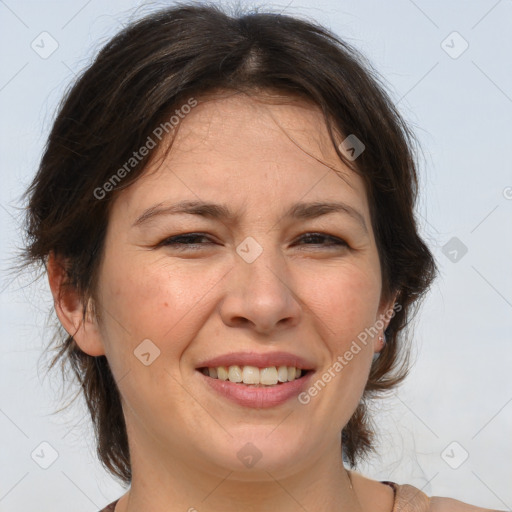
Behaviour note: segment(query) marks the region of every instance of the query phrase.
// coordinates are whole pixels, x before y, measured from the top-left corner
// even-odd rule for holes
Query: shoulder
[[[437,497],[435,496],[430,498],[430,511],[433,512],[501,512],[495,509],[490,509],[478,507],[455,499],[444,497]]]
[[[475,506],[452,498],[435,496],[429,497],[417,488],[407,484],[401,485],[395,484],[396,492],[396,502],[393,511],[430,512],[501,512],[499,511]]]
[[[368,478],[355,471],[348,471],[350,477],[356,491],[362,499],[363,509],[372,510],[392,510],[392,512],[506,512],[501,510],[477,507],[452,498],[435,496],[429,497],[421,490],[414,486],[407,484],[399,484],[389,481],[380,481]]]

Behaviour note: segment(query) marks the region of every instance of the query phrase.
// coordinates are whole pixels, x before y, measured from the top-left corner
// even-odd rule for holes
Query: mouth
[[[263,368],[248,366],[230,365],[232,366],[208,367],[202,366],[196,369],[196,373],[209,392],[213,392],[214,396],[246,408],[261,409],[266,409],[279,406],[295,398],[299,404],[297,398],[308,386],[315,371],[311,369],[283,366],[267,366]]]
[[[277,366],[270,366],[262,368],[248,365],[232,365],[230,366],[202,367],[195,369],[204,375],[212,379],[255,388],[266,388],[278,386],[302,379],[303,379],[314,370],[300,368],[293,366],[287,366],[283,365]]]
[[[281,351],[262,353],[250,352],[231,352],[198,362],[195,370],[200,380],[215,397],[228,400],[240,406],[261,409],[278,406],[297,397],[308,385],[315,370],[315,365],[313,361],[293,353]]]

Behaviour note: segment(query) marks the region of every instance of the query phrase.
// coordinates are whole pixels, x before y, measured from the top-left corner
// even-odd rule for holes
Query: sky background
[[[512,511],[512,237],[512,57],[512,0],[447,1],[405,0],[378,1],[304,0],[279,3],[240,2],[319,21],[363,52],[383,78],[390,94],[416,133],[424,152],[419,156],[421,197],[417,208],[421,232],[439,264],[440,275],[428,295],[414,323],[413,337],[415,365],[405,384],[384,401],[374,404],[375,422],[379,429],[378,454],[359,470],[372,478],[416,485],[429,495],[448,496],[487,508]],[[45,278],[33,283],[34,274],[17,277],[8,270],[16,263],[16,250],[21,244],[21,196],[35,172],[60,98],[75,74],[88,65],[101,46],[130,20],[172,2],[100,1],[0,1],[0,263],[1,267],[0,296],[0,512],[63,511],[95,512],[124,493],[124,489],[104,471],[97,460],[89,420],[81,403],[59,414],[61,391],[70,392],[69,383],[63,387],[57,372],[45,378],[43,348],[50,340],[52,301]]]

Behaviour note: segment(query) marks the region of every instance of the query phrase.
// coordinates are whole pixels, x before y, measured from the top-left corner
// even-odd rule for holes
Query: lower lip
[[[223,396],[242,406],[256,408],[268,408],[277,406],[300,394],[302,390],[306,387],[313,373],[312,371],[293,381],[266,387],[253,387],[246,385],[209,377],[198,371],[199,375],[204,378],[206,383],[214,390]]]

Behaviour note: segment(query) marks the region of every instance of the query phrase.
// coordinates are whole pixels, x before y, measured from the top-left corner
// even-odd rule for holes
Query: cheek
[[[107,357],[124,402],[133,411],[137,411],[144,417],[151,416],[151,411],[164,406],[163,416],[186,407],[186,396],[173,391],[170,396],[168,391],[175,388],[174,376],[178,375],[180,363],[183,354],[209,315],[208,292],[219,279],[190,266],[143,260],[142,256],[133,258],[126,256],[124,260],[118,259],[114,265],[104,266],[100,298],[108,311],[102,324],[102,333]],[[162,396],[166,396],[165,407],[161,402]]]
[[[331,348],[338,354],[345,351],[352,341],[366,328],[371,326],[375,321],[378,310],[381,290],[380,275],[371,267],[367,265],[349,263],[336,267],[326,267],[312,274],[303,274],[303,280],[302,289],[307,291],[305,303],[310,307],[329,339]]]
[[[316,404],[318,414],[328,416],[337,430],[346,424],[359,402],[367,382],[373,357],[373,339],[367,333],[374,324],[378,310],[381,289],[380,276],[373,267],[349,264],[335,269],[325,270],[316,274],[315,285],[302,288],[309,290],[307,303],[311,308],[317,327],[317,333],[321,333],[318,342],[322,344],[329,354],[324,367],[316,376],[309,390],[318,397]]]
[[[200,325],[208,307],[207,292],[218,282],[217,272],[215,276],[189,262],[181,264],[160,258],[151,260],[142,252],[134,255],[125,255],[124,259],[111,258],[102,270],[100,296],[101,303],[107,311],[107,318],[103,325],[105,341],[110,347],[111,352],[121,352],[125,359],[143,340],[149,339],[162,351],[162,355],[177,358]]]

